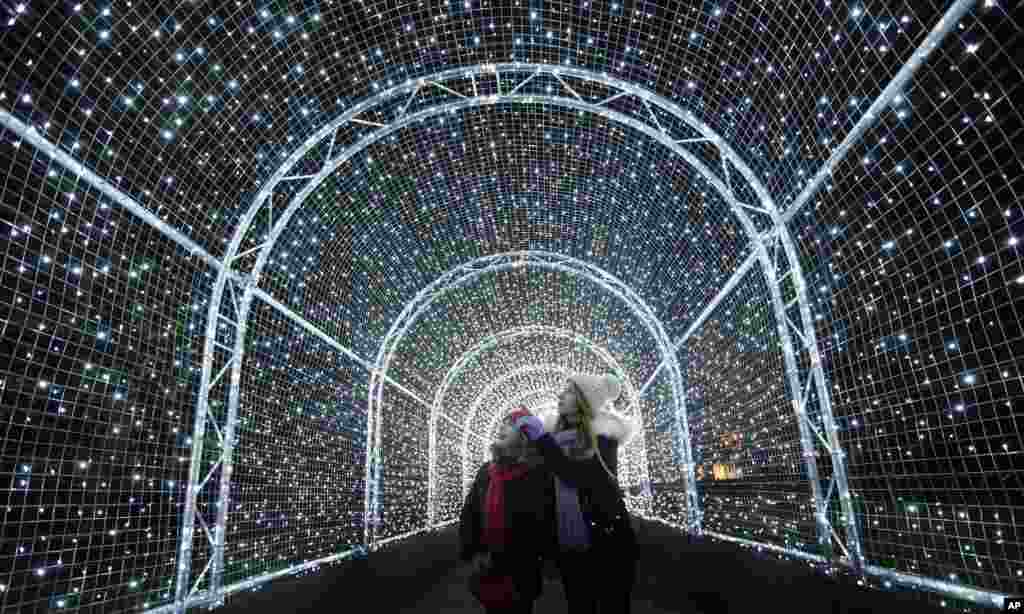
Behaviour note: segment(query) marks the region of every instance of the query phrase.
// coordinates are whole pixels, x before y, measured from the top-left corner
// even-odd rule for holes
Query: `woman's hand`
[[[483,552],[481,553],[476,553],[470,562],[470,571],[475,574],[480,574],[488,570],[491,564],[491,556],[489,552]]]
[[[534,415],[530,414],[517,419],[515,425],[530,441],[534,441],[540,438],[545,433],[542,421]]]

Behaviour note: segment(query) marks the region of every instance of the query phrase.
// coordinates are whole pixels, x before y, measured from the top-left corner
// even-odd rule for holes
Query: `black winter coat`
[[[623,493],[608,474],[596,456],[583,460],[574,460],[566,456],[550,433],[546,433],[536,441],[545,460],[544,468],[577,490],[583,518],[590,528],[591,546],[595,553],[613,554],[625,562],[635,560],[636,536],[626,507]],[[612,474],[617,474],[618,440],[604,435],[597,435],[598,450]],[[557,526],[554,539],[557,545]]]
[[[557,536],[555,532],[554,485],[553,476],[542,464],[533,468],[525,476],[505,482],[505,524],[509,534],[509,542],[503,551],[492,554],[495,565],[514,576],[517,587],[524,595],[535,596],[541,593],[543,560],[554,555],[553,548],[557,546]],[[468,563],[475,554],[487,552],[490,547],[482,544],[486,496],[490,481],[487,462],[478,471],[460,514],[460,559]]]
[[[551,548],[552,537],[557,535],[554,530],[554,484],[551,473],[541,464],[522,477],[505,482],[505,524],[510,536],[506,553],[513,554],[546,555]],[[467,562],[477,553],[485,552],[489,548],[482,543],[485,501],[490,482],[488,467],[490,463],[486,463],[478,470],[471,490],[464,503],[460,517],[460,559]]]

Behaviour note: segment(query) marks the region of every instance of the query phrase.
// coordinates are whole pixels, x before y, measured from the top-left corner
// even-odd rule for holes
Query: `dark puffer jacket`
[[[616,556],[625,564],[635,560],[636,536],[625,503],[624,494],[608,474],[596,456],[583,460],[570,459],[560,448],[550,432],[554,425],[550,421],[547,425],[549,431],[536,442],[545,460],[545,469],[556,475],[567,484],[576,488],[584,521],[590,526],[591,546],[595,553],[605,553]],[[612,474],[617,474],[618,449],[621,442],[627,442],[633,435],[634,426],[611,414],[601,413],[594,423],[594,429],[597,434],[598,451]]]

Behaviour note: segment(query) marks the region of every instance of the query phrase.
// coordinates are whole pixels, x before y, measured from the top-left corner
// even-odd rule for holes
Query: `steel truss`
[[[752,240],[753,251],[681,340],[671,345],[658,336],[663,361],[638,394],[643,395],[661,369],[668,365],[676,403],[676,441],[683,453],[689,515],[686,530],[701,532],[697,505],[684,398],[675,352],[758,260],[768,284],[785,357],[788,384],[800,428],[803,450],[809,470],[814,462],[812,432],[832,456],[834,472],[828,496],[836,486],[848,522],[844,562],[866,573],[975,601],[1001,605],[1004,596],[873,566],[865,567],[846,479],[845,455],[839,445],[802,276],[786,223],[812,198],[851,149],[873,125],[962,17],[976,5],[976,0],[955,0],[918,48],[786,211],[779,211],[762,184],[738,155],[692,113],[653,93],[612,77],[568,66],[504,64],[453,69],[405,84],[367,99],[313,135],[287,159],[264,186],[241,219],[223,259],[218,259],[40,134],[38,130],[0,108],[0,124],[217,271],[207,322],[200,391],[193,427],[193,452],[180,537],[175,602],[149,611],[183,613],[187,607],[222,604],[226,595],[299,571],[337,560],[373,546],[372,531],[380,463],[378,413],[384,381],[429,409],[433,406],[385,374],[392,355],[409,326],[402,319],[394,323],[373,364],[362,358],[258,288],[259,278],[270,252],[297,208],[340,164],[391,133],[433,115],[504,102],[542,103],[596,113],[627,125],[667,146],[698,170],[724,198]],[[368,427],[366,544],[348,552],[223,586],[223,550],[246,321],[253,297],[263,301],[371,372],[371,408]],[[572,97],[517,95],[517,90],[536,75],[553,74]],[[222,471],[213,534],[198,507],[197,498],[216,470]],[[193,536],[197,519],[214,553],[195,583],[190,583]],[[328,162],[314,175],[288,175],[303,156],[330,136]],[[380,128],[331,160],[338,130],[351,122]],[[620,92],[597,103],[586,102],[561,76],[600,82]],[[399,95],[409,95],[399,114],[388,124],[358,119],[358,115]],[[721,154],[724,181],[682,145],[701,141],[714,143]],[[211,390],[220,385],[229,366],[232,372],[227,415],[221,425],[209,410]],[[274,222],[270,195],[285,181],[309,181]],[[675,140],[658,121],[651,104],[680,119],[703,136]],[[461,99],[405,114],[422,88],[436,88]],[[221,449],[213,467],[201,477],[202,450],[208,421],[214,426]],[[263,206],[268,207],[268,238],[253,248],[238,251]],[[815,478],[812,483],[818,517],[819,539],[842,541],[824,518],[828,505]],[[730,164],[744,179],[761,201],[757,205],[737,202],[731,189]],[[603,106],[622,95],[639,99],[650,116],[637,118]],[[792,276],[796,287],[800,326],[786,313],[794,304],[783,305],[779,283]],[[814,380],[825,435],[806,418],[807,393]],[[499,87],[499,95],[478,97],[476,77],[492,74]],[[237,331],[233,349],[216,342],[216,329],[222,322]],[[759,235],[745,211],[770,216],[774,228]],[[812,368],[803,384],[795,367],[796,351],[808,354]],[[247,274],[233,267],[239,258],[258,251],[257,263]],[[472,78],[473,97],[443,84],[462,78]],[[526,75],[508,94],[501,93],[502,76]],[[210,586],[200,591],[201,580],[212,567]],[[819,560],[817,556],[784,548],[788,554]],[[794,351],[790,329],[801,339]],[[779,266],[775,257],[784,253],[786,262]],[[231,303],[223,300],[227,288]],[[779,549],[765,543],[756,546]]]

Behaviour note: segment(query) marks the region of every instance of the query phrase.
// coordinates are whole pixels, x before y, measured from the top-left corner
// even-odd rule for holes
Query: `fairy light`
[[[237,252],[256,249],[283,223],[258,285],[363,359],[371,360],[404,307],[433,281],[473,259],[527,248],[574,255],[623,280],[647,302],[670,338],[679,339],[751,250],[747,232],[715,185],[652,135],[665,136],[716,174],[734,200],[757,209],[759,193],[707,142],[683,119],[629,95],[604,104],[630,122],[539,100],[599,101],[608,87],[565,75],[577,98],[554,75],[494,70],[495,62],[554,63],[620,79],[663,96],[728,141],[782,211],[830,158],[941,15],[941,7],[830,2],[794,16],[712,2],[691,11],[668,3],[647,15],[618,3],[449,3],[442,9],[409,5],[398,14],[371,0],[356,6],[312,2],[307,10],[241,6],[214,11],[68,3],[55,12],[28,1],[0,6],[0,26],[23,53],[8,69],[7,109],[170,227],[221,258],[253,197],[277,173],[283,176]],[[948,466],[952,459],[998,465],[1019,452],[1015,425],[988,417],[992,407],[1014,407],[1008,388],[1019,375],[1010,315],[1024,285],[1019,263],[1020,207],[1006,197],[1018,172],[1004,155],[1021,110],[997,102],[1014,98],[1013,69],[976,92],[969,76],[1005,55],[998,25],[1019,31],[1021,19],[988,0],[979,9],[993,27],[954,29],[829,174],[827,182],[788,224],[803,281],[790,274],[777,288],[793,327],[779,317],[759,262],[680,347],[688,422],[706,530],[799,552],[822,552],[806,476],[809,458],[828,476],[832,464],[811,431],[809,453],[795,418],[785,351],[792,348],[800,386],[813,359],[823,364],[823,385],[809,385],[805,413],[821,434],[840,440],[867,561],[880,567],[995,590],[1017,585],[1022,574],[1009,551],[990,554],[980,574],[981,521],[1001,538],[1018,529],[1012,516],[982,505],[959,509],[972,495]],[[215,272],[34,146],[6,133],[5,193],[18,195],[5,227],[3,282],[21,316],[1,326],[12,359],[0,369],[3,391],[23,399],[5,437],[19,443],[6,518],[24,536],[0,591],[12,610],[43,594],[58,608],[148,609],[172,603],[207,322]],[[341,552],[361,541],[370,379],[364,366],[255,299],[246,324],[223,583],[234,583]],[[387,376],[428,400],[467,347],[504,329],[541,324],[589,337],[639,386],[662,359],[638,315],[592,280],[520,263],[440,295],[400,345]],[[557,364],[600,373],[610,362],[578,342],[541,334],[485,350],[452,379],[437,427],[435,494],[440,521],[455,519],[461,500],[464,426],[473,470],[487,457],[493,417],[520,402],[547,412],[565,372],[521,372],[484,394],[485,386],[524,365]],[[424,528],[430,455],[428,410],[388,382],[383,390],[381,538]],[[663,373],[639,402],[645,433],[619,459],[627,482],[649,473],[650,482],[631,508],[683,525],[686,519],[678,408]],[[133,569],[130,579],[87,564],[88,556],[56,564],[45,555],[80,547],[87,535],[115,554],[111,566]],[[369,97],[417,82],[421,86],[357,117],[304,151],[299,146]],[[375,131],[401,114],[488,96],[487,105],[432,115],[378,138]],[[217,323],[213,379],[236,340],[229,297]],[[209,410],[223,430],[235,375],[227,369],[210,395]],[[329,151],[338,164],[285,223],[283,209],[321,169]],[[42,433],[80,439],[88,454],[43,454]],[[894,475],[922,488],[902,501],[870,486]],[[485,65],[491,72],[429,84],[418,80],[457,66]],[[340,41],[338,26],[352,9],[375,25]],[[73,505],[74,524],[57,519],[52,503],[29,505],[43,493]],[[841,536],[847,523],[836,491],[827,518]],[[772,216],[747,209],[756,233],[771,231]],[[212,458],[221,443],[208,425],[204,453]],[[922,545],[953,538],[965,547],[954,552]],[[798,345],[810,329],[817,335],[814,358]],[[828,392],[834,425],[822,422],[821,392]],[[515,88],[535,101],[501,101]],[[258,249],[232,265],[248,271]],[[81,594],[66,588],[67,577],[83,580]],[[214,479],[202,501],[215,501]],[[799,287],[808,302],[791,303]]]

